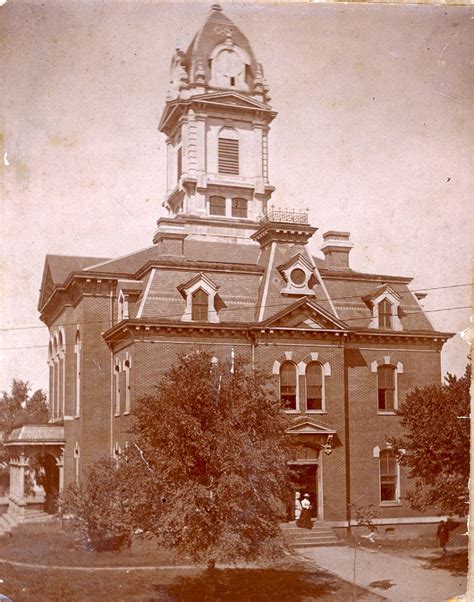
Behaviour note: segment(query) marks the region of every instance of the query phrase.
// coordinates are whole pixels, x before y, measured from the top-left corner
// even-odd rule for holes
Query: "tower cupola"
[[[267,203],[274,189],[269,182],[268,165],[268,139],[269,125],[276,114],[270,107],[268,89],[263,74],[263,68],[257,61],[247,38],[223,12],[219,5],[213,5],[209,16],[186,50],[176,49],[171,62],[170,87],[159,128],[167,137],[167,191],[164,203],[171,217],[159,220],[158,227],[169,229],[169,219],[179,217],[180,223],[199,222],[201,232],[212,230],[228,233],[233,230],[232,236],[248,237],[256,228],[259,220],[266,212]]]

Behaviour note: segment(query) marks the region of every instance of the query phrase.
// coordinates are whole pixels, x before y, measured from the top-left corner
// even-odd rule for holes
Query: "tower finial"
[[[220,6],[221,5],[216,3],[212,5],[211,8],[212,11],[222,11],[222,7]]]

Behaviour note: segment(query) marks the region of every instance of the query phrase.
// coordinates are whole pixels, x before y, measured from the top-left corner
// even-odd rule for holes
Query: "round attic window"
[[[306,280],[306,274],[303,270],[299,268],[296,268],[291,271],[290,276],[291,281],[294,285],[299,286],[305,285],[304,284]]]

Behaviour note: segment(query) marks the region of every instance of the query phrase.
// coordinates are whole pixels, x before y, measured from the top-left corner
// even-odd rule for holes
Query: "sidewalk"
[[[466,592],[466,576],[452,576],[449,571],[441,569],[431,569],[423,568],[424,562],[410,557],[402,557],[378,551],[367,550],[359,547],[356,552],[356,584],[389,600],[401,602],[443,602],[451,597],[458,596]],[[349,582],[353,582],[354,568],[354,549],[347,546],[331,547],[306,548],[298,550],[301,555],[313,561],[320,567],[340,577]]]

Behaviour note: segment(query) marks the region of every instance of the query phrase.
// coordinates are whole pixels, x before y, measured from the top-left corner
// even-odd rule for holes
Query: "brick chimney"
[[[327,269],[340,270],[344,270],[351,269],[349,263],[349,254],[353,244],[349,239],[351,233],[340,231],[328,231],[323,234],[323,238],[324,242],[321,248],[324,255]]]

